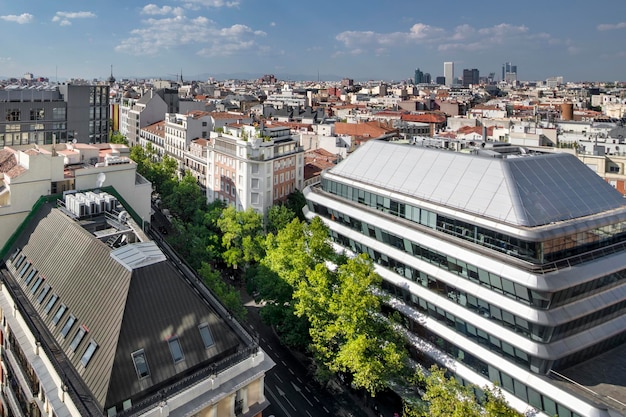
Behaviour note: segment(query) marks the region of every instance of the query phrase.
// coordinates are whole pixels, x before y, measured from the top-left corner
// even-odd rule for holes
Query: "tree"
[[[380,300],[370,289],[380,284],[381,279],[374,271],[373,263],[365,253],[349,259],[335,270],[331,270],[323,263],[316,264],[314,269],[307,270],[306,280],[301,280],[294,294],[297,315],[307,317],[309,321],[313,352],[322,365],[334,372],[345,372],[351,374],[353,385],[365,389],[372,395],[385,388],[393,376],[403,369],[406,356],[402,340],[380,316]]]
[[[267,233],[271,233],[275,234],[282,229],[295,218],[294,212],[285,205],[276,205],[271,207],[268,211],[267,220],[267,225],[266,229]]]
[[[231,267],[236,268],[241,265],[245,266],[253,261],[260,261],[263,255],[263,225],[262,216],[250,208],[244,211],[238,211],[232,206],[228,206],[222,213],[221,217],[218,219],[217,224],[222,233],[222,244],[224,248],[223,258],[227,265]]]
[[[285,205],[295,213],[298,218],[302,221],[306,220],[304,216],[303,209],[306,205],[306,200],[302,191],[296,189],[291,193],[287,197]]]
[[[163,204],[175,213],[181,221],[188,223],[192,221],[194,216],[198,210],[203,210],[206,205],[206,199],[195,178],[190,172],[186,172],[185,176],[178,182],[173,185],[172,192],[163,198]]]
[[[210,265],[203,262],[201,267],[198,272],[203,279],[208,288],[212,290],[215,295],[220,301],[237,319],[241,320],[245,319],[247,312],[241,300],[240,293],[232,286],[227,284],[222,280],[219,272],[212,269]]]
[[[129,144],[127,138],[119,132],[112,132],[109,139],[109,143],[118,144],[123,144],[128,146]]]
[[[439,417],[522,417],[522,414],[513,409],[509,406],[498,388],[482,388],[485,395],[481,403],[475,394],[476,385],[463,386],[456,378],[446,376],[445,370],[433,365],[427,373],[419,370],[412,381],[423,388],[424,392],[422,399],[426,402],[422,404],[412,404],[404,403],[404,414],[411,417],[424,417],[428,416]]]

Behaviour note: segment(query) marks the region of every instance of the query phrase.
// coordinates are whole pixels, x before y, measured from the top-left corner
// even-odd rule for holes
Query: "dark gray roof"
[[[131,397],[133,402],[155,392],[174,380],[214,363],[236,350],[242,341],[207,300],[196,293],[169,261],[139,263],[130,269],[111,255],[111,249],[59,210],[46,203],[15,243],[51,288],[40,304],[37,299],[41,291],[31,292],[33,281],[27,286],[23,278],[16,280],[50,334],[65,354],[102,411]],[[142,348],[146,355],[151,375],[140,382],[131,359],[131,353]],[[167,341],[174,336],[178,337],[184,354],[184,360],[174,365]],[[206,350],[198,326],[204,323],[208,324],[216,344]],[[90,340],[98,343],[98,348],[86,367],[81,364],[81,358]],[[81,325],[88,329],[87,334],[74,353],[69,347],[73,337]],[[61,330],[70,314],[78,319],[65,338],[61,334]],[[57,325],[52,324],[52,319],[61,302],[68,308]],[[60,297],[48,315],[44,310],[53,293]]]
[[[622,195],[575,157],[565,153],[501,158],[488,158],[456,152],[376,141],[368,141],[342,162],[330,170],[331,174],[380,187],[385,190],[398,192],[427,202],[517,226],[533,227],[595,214],[622,207],[626,204]]]

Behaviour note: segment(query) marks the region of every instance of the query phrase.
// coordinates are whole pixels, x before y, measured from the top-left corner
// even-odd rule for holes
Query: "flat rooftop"
[[[556,375],[552,374],[551,382],[572,391],[577,395],[600,405],[614,409],[626,416],[626,343],[584,362],[563,370]],[[567,379],[559,378],[559,374]]]

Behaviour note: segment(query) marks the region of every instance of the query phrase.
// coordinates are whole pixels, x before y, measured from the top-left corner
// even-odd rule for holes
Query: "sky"
[[[443,75],[443,61],[455,62],[455,76],[461,76],[463,68],[478,68],[482,77],[493,71],[500,80],[503,62],[517,64],[519,80],[542,80],[554,76],[563,76],[566,81],[626,81],[626,1],[620,0],[530,0],[513,2],[485,0],[466,1],[372,0],[301,1],[257,0],[169,0],[156,2],[129,0],[38,0],[20,1],[0,0],[0,77],[22,77],[26,72],[60,81],[70,78],[105,79],[110,75],[112,65],[115,78],[152,78],[175,79],[182,72],[184,79],[196,78],[205,81],[209,75],[219,79],[274,74],[280,79],[322,79],[349,77],[359,81],[372,80],[400,81],[412,78],[416,67],[434,77]]]

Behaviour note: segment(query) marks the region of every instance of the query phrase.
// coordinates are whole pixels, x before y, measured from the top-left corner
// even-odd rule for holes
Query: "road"
[[[265,383],[266,395],[271,403],[270,407],[263,412],[264,416],[273,415],[277,417],[318,417],[341,416],[364,417],[370,415],[361,409],[351,396],[346,393],[340,394],[332,394],[318,384],[313,378],[307,366],[302,359],[296,357],[291,351],[281,344],[272,329],[261,321],[258,313],[260,307],[252,301],[244,298],[248,312],[248,323],[260,335],[260,344],[263,349],[275,362],[276,366],[266,374]],[[242,296],[246,297],[246,293],[242,291]]]
[[[345,392],[347,388],[343,387],[343,393],[331,393],[315,381],[311,373],[307,368],[306,359],[296,357],[292,351],[282,345],[273,330],[262,322],[259,315],[260,306],[254,303],[250,296],[242,289],[241,294],[248,310],[248,325],[259,334],[261,348],[275,361],[276,366],[265,375],[265,389],[266,395],[271,404],[263,413],[264,416],[287,417],[328,417],[332,416],[355,417],[374,417],[372,410],[364,411],[357,402],[354,397]],[[169,223],[156,207],[155,214],[151,226],[151,234],[160,241],[163,237],[160,232],[164,226],[169,229]],[[169,255],[188,277],[194,275],[187,266],[179,260],[177,254],[170,252],[168,247],[163,247]]]

